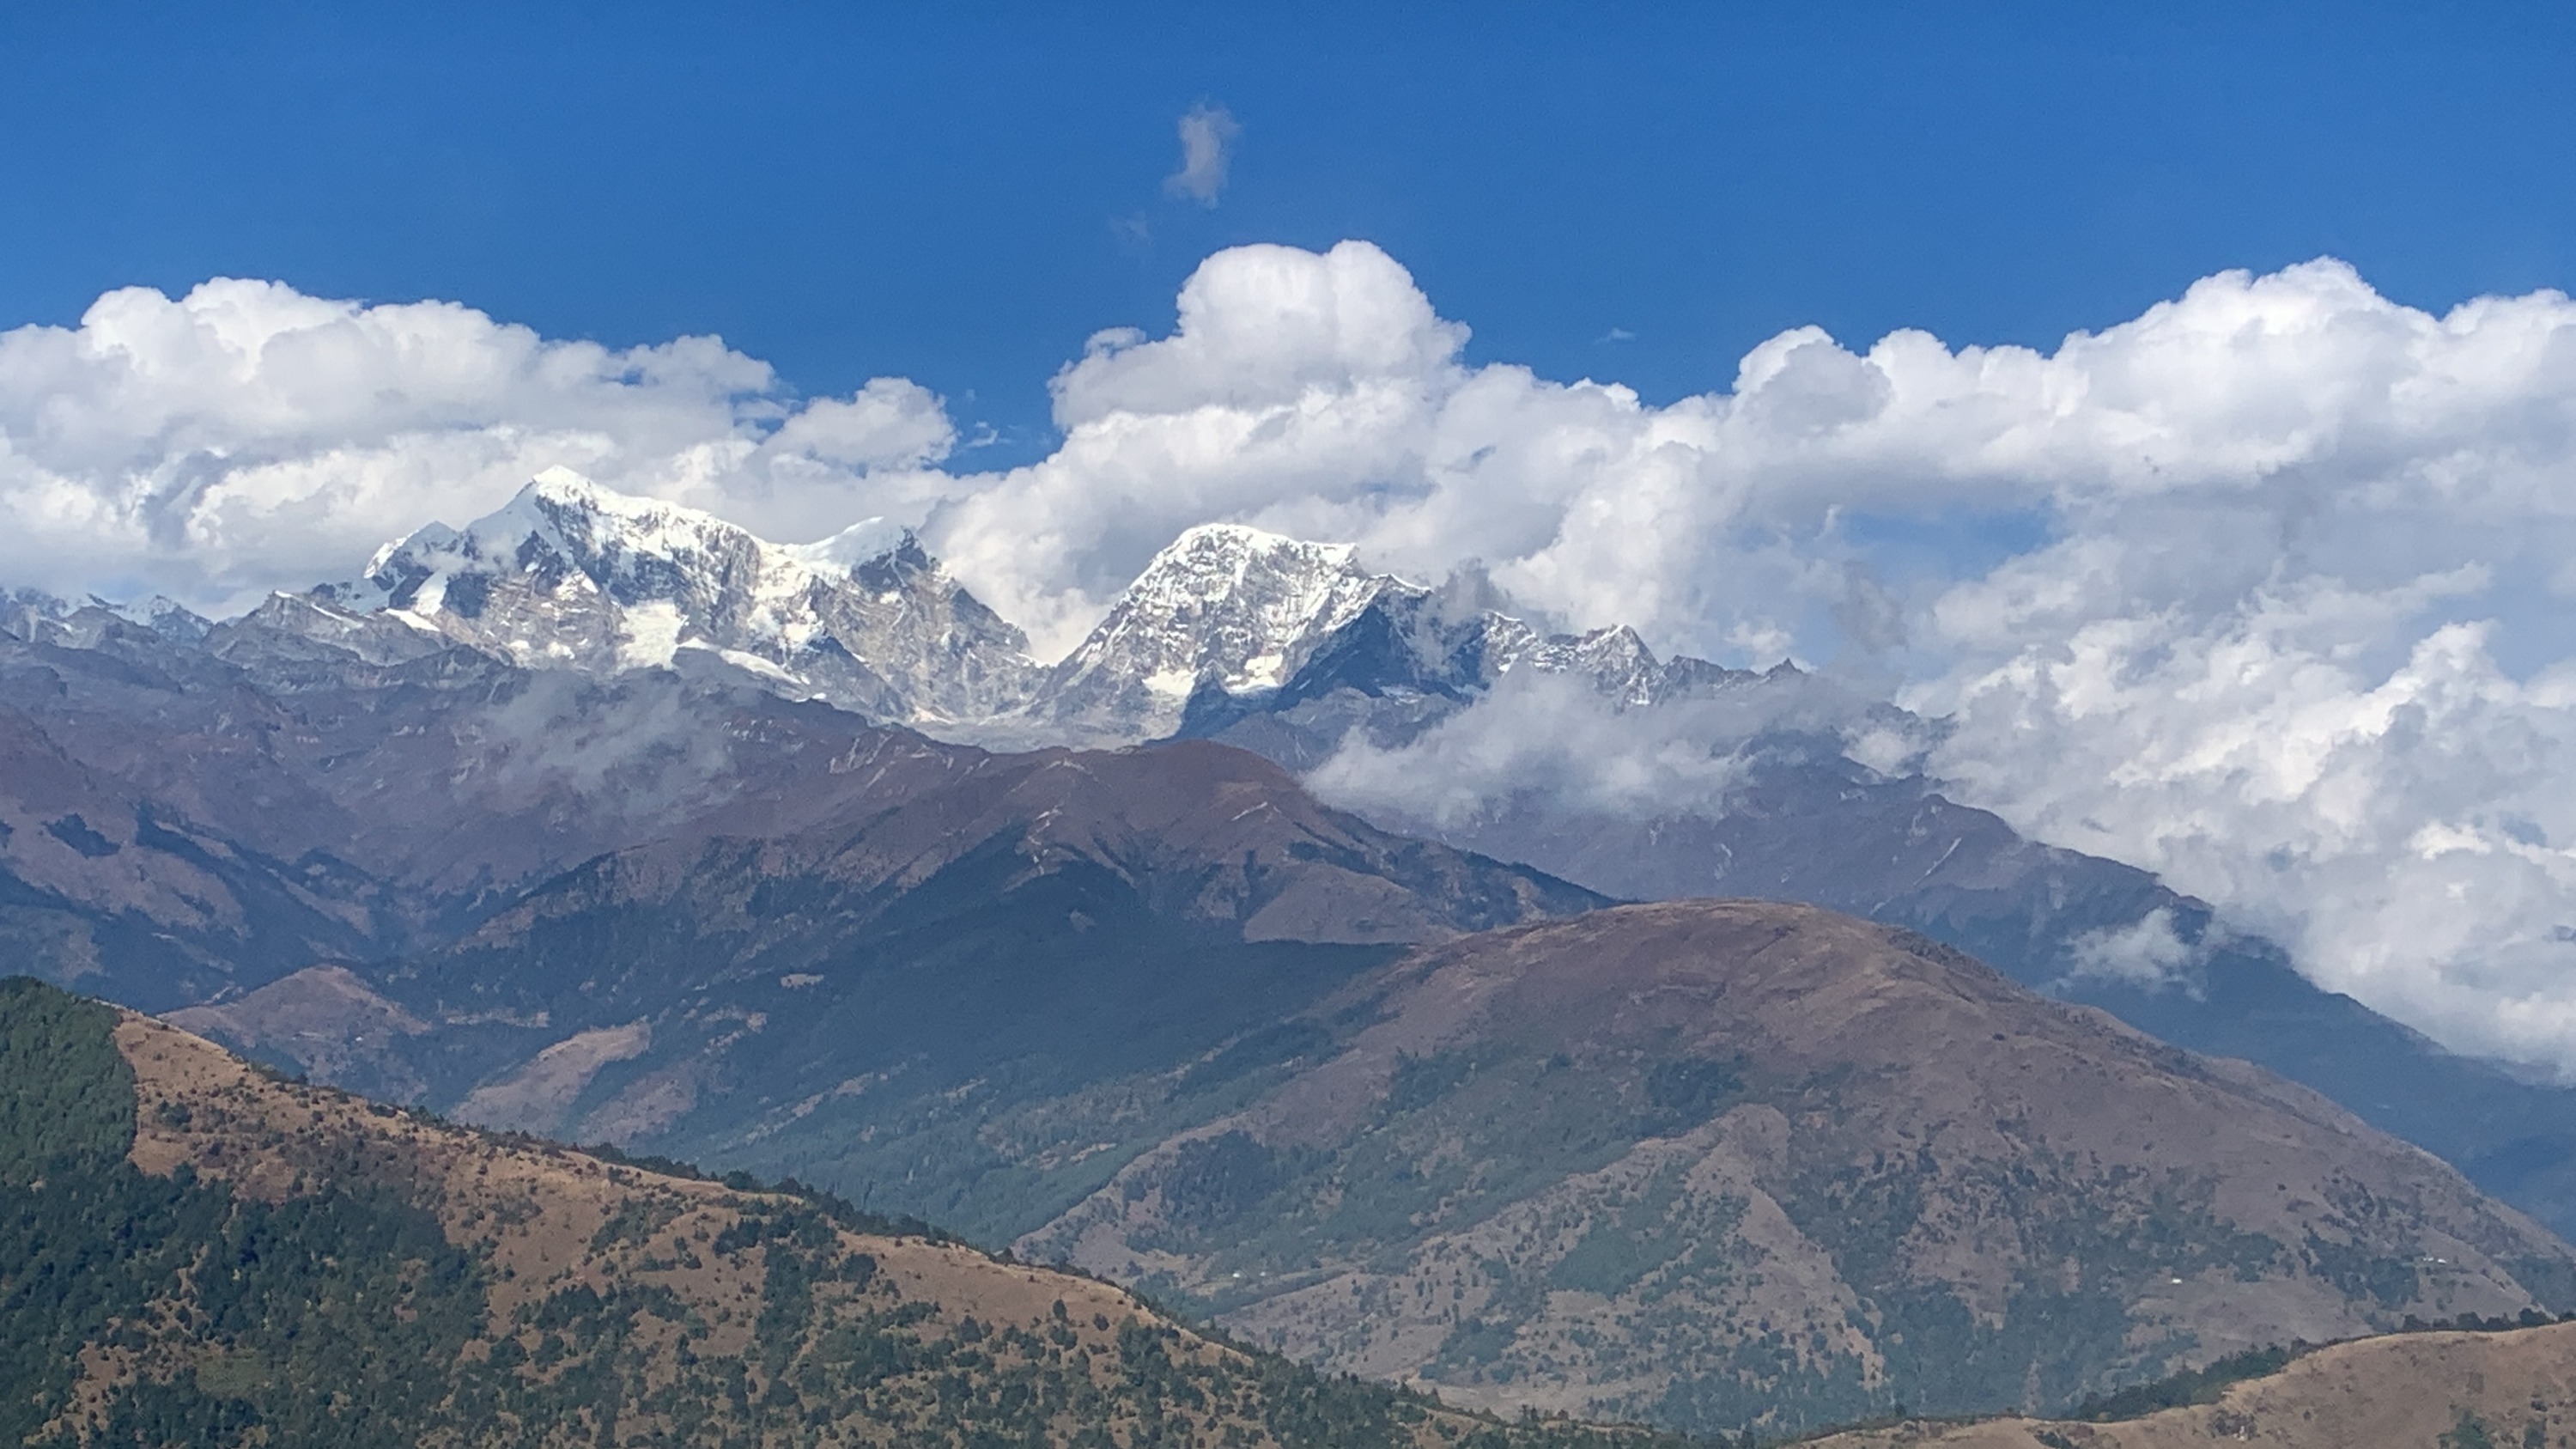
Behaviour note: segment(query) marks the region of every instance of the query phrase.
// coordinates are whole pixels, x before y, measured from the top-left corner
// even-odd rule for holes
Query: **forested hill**
[[[999,1261],[921,1229],[869,1217],[827,1197],[702,1180],[449,1125],[269,1076],[178,1030],[18,977],[0,985],[0,1444],[181,1446],[583,1445],[1326,1446],[1655,1449],[1682,1441],[1625,1428],[1474,1418],[1391,1388],[1333,1379],[1202,1337],[1102,1282]]]

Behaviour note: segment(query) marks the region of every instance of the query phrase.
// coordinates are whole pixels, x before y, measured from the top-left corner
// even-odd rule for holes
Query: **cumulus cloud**
[[[1358,544],[1374,564],[1431,580],[1480,559],[1499,589],[1571,628],[1630,622],[1657,646],[1742,663],[1868,655],[1913,708],[1951,720],[1937,749],[1890,744],[1875,764],[1925,767],[2035,837],[2140,863],[2290,945],[2305,970],[2455,1044],[2576,1070],[2576,649],[2565,643],[2576,551],[2576,305],[2557,292],[2473,300],[2439,315],[2389,302],[2339,262],[2210,277],[2137,317],[2043,350],[1953,344],[1906,330],[1857,346],[1802,328],[1753,348],[1723,387],[1658,408],[1621,385],[1464,361],[1465,326],[1440,314],[1393,257],[1356,241],[1322,252],[1251,246],[1211,256],[1186,283],[1169,332],[1104,331],[1053,380],[1061,447],[1034,465],[970,477],[941,471],[955,431],[935,396],[894,379],[841,399],[799,400],[762,364],[704,338],[621,351],[547,339],[449,303],[361,306],[249,281],[104,296],[78,326],[0,333],[0,577],[66,590],[164,591],[204,605],[345,572],[387,535],[488,509],[540,467],[563,462],[618,487],[709,507],[781,539],[813,538],[871,512],[917,524],[964,579],[1053,653],[1071,645],[1152,552],[1189,524],[1225,519]],[[1529,742],[1463,719],[1439,745],[1462,800],[1520,769],[1558,769]],[[1581,783],[1604,792],[1724,790],[1722,765],[1596,734],[1636,775]]]
[[[1518,671],[1504,675],[1490,692],[1414,737],[1386,744],[1355,735],[1305,779],[1318,796],[1343,807],[1447,833],[1529,810],[1549,816],[1627,819],[1724,812],[1749,771],[1746,749],[1780,733],[1843,740],[1854,755],[1920,755],[1923,731],[1832,680],[1808,674],[1642,708],[1623,708],[1578,676]]]
[[[1202,100],[1181,116],[1177,124],[1182,153],[1180,168],[1165,180],[1165,190],[1172,196],[1194,200],[1203,206],[1214,207],[1227,180],[1232,145],[1242,129],[1227,109]]]
[[[141,287],[103,295],[74,328],[24,327],[0,334],[0,498],[15,526],[0,538],[0,571],[16,582],[65,590],[162,591],[216,609],[362,561],[379,542],[435,516],[460,521],[490,510],[539,469],[563,463],[625,490],[708,506],[789,539],[824,534],[861,513],[927,509],[923,467],[943,457],[955,437],[937,398],[909,381],[878,380],[848,399],[792,400],[768,366],[704,337],[624,350],[548,339],[451,302],[374,305],[309,297],[279,283],[222,279],[175,298]]]
[[[2071,943],[2069,975],[2076,978],[2098,978],[2154,990],[2188,986],[2188,971],[2198,956],[2194,947],[2180,938],[2170,907],[2158,907],[2128,926],[2107,928],[2085,934]]]
[[[1587,682],[1569,676],[1507,674],[1493,692],[1414,739],[1390,747],[1355,737],[1310,775],[1307,783],[1319,796],[1337,805],[1451,831],[1532,801],[1557,811],[1625,817],[1643,814],[1721,810],[1746,768],[1734,749],[1754,732],[1697,717],[1685,723],[1670,712],[1615,712]],[[1683,707],[1703,715],[1707,706]]]
[[[2036,837],[2142,864],[2289,944],[2310,973],[2461,1046],[2576,1068],[2576,805],[2563,764],[2576,737],[2576,666],[2561,638],[2576,577],[2576,306],[2556,293],[2474,300],[2440,316],[2388,302],[2338,262],[2211,277],[2133,320],[2041,350],[1953,346],[1911,331],[1853,350],[1814,328],[1785,333],[1748,353],[1729,388],[1656,409],[1614,383],[1546,381],[1519,367],[1462,363],[1463,328],[1438,316],[1391,258],[1352,243],[1322,255],[1259,247],[1213,257],[1189,283],[1170,335],[1106,334],[1056,382],[1065,446],[1050,460],[983,483],[939,516],[949,553],[1053,643],[1066,644],[1149,551],[1181,524],[1219,517],[1360,543],[1375,562],[1427,578],[1475,557],[1516,597],[1575,626],[1632,621],[1658,644],[1742,662],[1867,650],[1910,677],[1905,702],[1954,720],[1947,742],[1921,763]],[[1898,579],[1876,541],[1959,519],[2001,521],[1992,536],[2040,540],[1997,563],[1920,558]],[[1500,741],[1459,736],[1444,758],[1450,810],[1520,761]]]

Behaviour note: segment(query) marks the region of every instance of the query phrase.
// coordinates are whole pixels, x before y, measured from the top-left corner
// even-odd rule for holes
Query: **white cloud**
[[[1853,757],[1919,757],[1922,727],[1849,691],[1841,681],[1809,674],[1644,708],[1621,707],[1578,676],[1521,670],[1506,674],[1483,696],[1402,745],[1382,746],[1355,735],[1305,779],[1318,796],[1345,808],[1446,833],[1522,812],[1553,818],[1641,819],[1724,813],[1749,774],[1745,748],[1773,732],[1850,739]]]
[[[2576,735],[2576,665],[2564,640],[2576,537],[2576,307],[2555,293],[2472,302],[2439,316],[2389,303],[2340,263],[2213,277],[2127,323],[2039,350],[1964,347],[1901,331],[1857,352],[1810,328],[1781,335],[1746,356],[1732,388],[1653,409],[1616,384],[1546,382],[1517,367],[1462,364],[1463,330],[1440,319],[1389,257],[1349,243],[1323,256],[1266,247],[1216,256],[1190,281],[1173,335],[1108,334],[1058,381],[1065,447],[1046,462],[991,480],[942,515],[943,543],[975,580],[1062,644],[1153,546],[1185,523],[1223,517],[1361,543],[1374,560],[1427,578],[1474,558],[1518,598],[1573,625],[1633,621],[1659,645],[1761,663],[1777,650],[1824,657],[1855,633],[1913,678],[1908,702],[1959,720],[1933,766],[2030,834],[2146,865],[2290,944],[2309,971],[2458,1045],[2576,1067],[2576,793],[2561,783]],[[1890,581],[1877,544],[1917,520],[2009,518],[2043,540],[1997,564]],[[1401,782],[1424,813],[1459,810],[1526,761],[1511,739],[1464,734],[1439,740],[1441,778]]]
[[[1335,804],[1444,830],[1457,829],[1527,801],[1541,801],[1552,811],[1617,818],[1720,810],[1746,770],[1734,748],[1752,737],[1761,722],[1744,720],[1736,701],[1694,703],[1674,711],[1613,711],[1591,685],[1570,676],[1507,674],[1492,693],[1400,747],[1378,747],[1355,737],[1307,779],[1317,794]]]
[[[2085,934],[2071,943],[2070,977],[2098,978],[2156,990],[2188,985],[2187,973],[2198,953],[2176,932],[2172,909],[2160,906],[2128,926],[2106,928]]]
[[[75,328],[25,327],[0,334],[0,502],[15,525],[0,537],[0,577],[69,591],[157,589],[214,608],[347,569],[385,539],[437,516],[458,522],[489,510],[540,468],[565,463],[622,489],[709,506],[789,539],[827,533],[860,512],[926,510],[922,467],[944,455],[954,435],[936,398],[908,381],[879,379],[848,400],[790,401],[769,367],[705,337],[625,350],[551,340],[452,303],[369,305],[308,297],[277,283],[217,279],[175,299],[142,287],[103,295]]]
[[[1177,127],[1182,149],[1181,168],[1166,179],[1165,188],[1170,195],[1191,199],[1206,207],[1214,207],[1227,180],[1232,145],[1242,129],[1226,108],[1201,101],[1180,117]]]
[[[1632,622],[1658,646],[1758,664],[1866,647],[1918,708],[1957,719],[1933,766],[2030,834],[2143,864],[2291,945],[2306,970],[2454,1043],[2576,1069],[2576,646],[2566,642],[2576,558],[2576,304],[2555,293],[2476,300],[2439,315],[2392,304],[2337,262],[2211,277],[2136,318],[2040,352],[1893,333],[1862,349],[1802,328],[1753,349],[1727,388],[1654,408],[1623,387],[1462,360],[1465,337],[1382,251],[1350,242],[1323,254],[1259,246],[1214,255],[1188,280],[1172,333],[1105,332],[1054,380],[1062,447],[1031,467],[961,478],[937,470],[955,435],[935,397],[892,379],[845,398],[800,404],[763,365],[704,338],[624,351],[546,339],[448,303],[363,307],[251,281],[104,296],[77,328],[0,333],[0,579],[54,586],[162,589],[203,604],[344,572],[383,539],[437,515],[461,522],[547,464],[567,463],[615,486],[705,505],[780,538],[816,537],[868,512],[917,521],[965,579],[1048,648],[1068,645],[1151,552],[1188,524],[1224,519],[1358,543],[1374,563],[1432,579],[1475,559],[1519,601],[1572,627]],[[1463,725],[1443,742],[1461,790],[1533,763],[1525,744]],[[1636,746],[1645,789],[1682,789],[1702,766]],[[1979,547],[1902,546],[1965,531]]]

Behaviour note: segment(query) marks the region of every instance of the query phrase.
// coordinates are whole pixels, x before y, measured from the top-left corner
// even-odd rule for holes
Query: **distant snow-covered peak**
[[[316,591],[344,609],[388,611],[405,622],[528,664],[599,672],[672,666],[728,673],[782,693],[822,698],[879,717],[918,722],[992,714],[1020,703],[1035,667],[1025,658],[1025,638],[959,587],[902,526],[874,518],[813,544],[780,546],[698,508],[620,493],[566,468],[550,468],[492,513],[459,528],[433,522],[378,552],[361,580]]]
[[[212,626],[211,621],[176,601],[160,595],[133,602],[120,602],[91,593],[83,603],[66,600],[37,589],[0,590],[0,631],[28,638],[46,637],[51,642],[69,642],[78,647],[93,647],[101,636],[103,621],[112,617],[182,643],[194,643],[205,638]]]
[[[776,545],[710,513],[673,502],[624,494],[559,465],[537,475],[502,507],[460,529],[434,522],[380,550],[366,572],[395,608],[408,606],[395,598],[409,580],[466,573],[536,575],[547,589],[597,587],[626,603],[657,599],[685,606],[692,597],[713,603],[730,588],[746,587],[768,599],[795,596],[822,579],[837,579],[901,549],[912,537],[911,530],[883,519],[871,518],[816,543]]]
[[[496,511],[458,527],[432,522],[379,551],[361,578],[305,595],[342,634],[377,615],[393,653],[460,643],[526,665],[604,674],[645,667],[702,673],[903,723],[998,741],[1137,742],[1329,698],[1391,699],[1412,712],[1467,703],[1512,671],[1581,676],[1618,709],[1642,706],[1723,686],[1735,673],[1695,659],[1660,660],[1632,629],[1550,635],[1491,606],[1505,601],[1488,589],[1432,588],[1365,568],[1353,544],[1311,541],[1230,522],[1190,527],[1154,556],[1081,644],[1050,669],[1028,659],[1026,637],[961,587],[900,523],[870,518],[816,542],[782,546],[697,508],[625,494],[560,467],[538,475]]]
[[[1219,637],[1202,638],[1195,652],[1214,662],[1234,655],[1238,644],[1252,651],[1239,663],[1259,674],[1263,655],[1319,627],[1327,628],[1361,607],[1392,579],[1363,570],[1352,545],[1310,542],[1241,525],[1211,524],[1189,528],[1156,555],[1122,595],[1084,648],[1112,636],[1168,635],[1174,627],[1213,624]]]
[[[1277,688],[1300,666],[1312,644],[1352,620],[1388,587],[1409,587],[1361,568],[1351,545],[1311,542],[1232,523],[1191,527],[1156,555],[1079,647],[1052,671],[1040,708],[1051,718],[1106,735],[1151,738],[1176,728],[1192,695],[1211,687],[1238,696]]]

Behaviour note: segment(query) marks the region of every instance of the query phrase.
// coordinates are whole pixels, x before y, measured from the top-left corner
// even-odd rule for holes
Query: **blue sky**
[[[1476,329],[1469,356],[1628,382],[1654,401],[1725,385],[1747,346],[1809,321],[1854,342],[1909,324],[1957,341],[2053,342],[2070,328],[2113,324],[2211,271],[2341,255],[2391,298],[2429,307],[2576,278],[2569,22],[2537,7],[1987,6],[1173,6],[162,6],[19,4],[1,9],[0,325],[71,321],[105,288],[143,282],[176,292],[214,273],[276,278],[320,296],[457,299],[551,335],[626,344],[713,331],[816,394],[902,373],[945,393],[961,419],[1001,430],[989,462],[1037,456],[1047,443],[1045,380],[1099,327],[1167,328],[1176,286],[1205,254],[1236,242],[1374,240],[1411,269],[1440,310]],[[1241,121],[1230,182],[1213,209],[1165,195],[1179,114],[1205,99]]]

